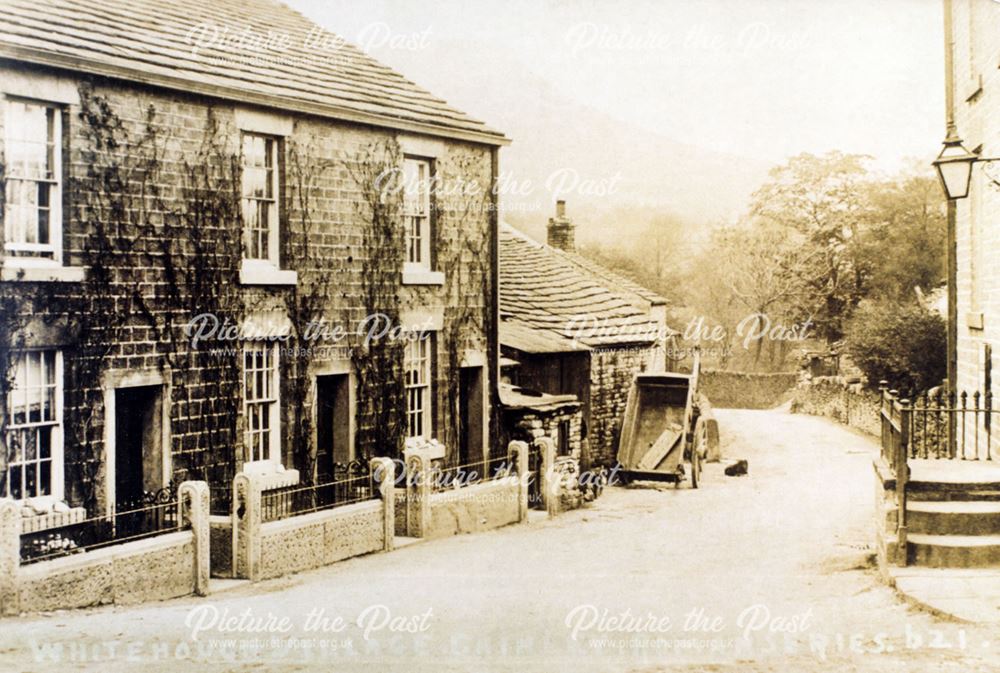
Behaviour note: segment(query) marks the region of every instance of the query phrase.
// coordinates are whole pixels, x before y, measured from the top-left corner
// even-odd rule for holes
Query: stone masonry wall
[[[598,349],[591,354],[591,377],[590,426],[586,432],[589,454],[582,457],[581,468],[588,469],[596,465],[611,466],[616,459],[619,438],[629,392],[635,375],[646,370],[652,361],[654,351],[652,347],[637,347]]]
[[[824,416],[876,437],[881,435],[880,397],[878,392],[866,389],[860,384],[848,384],[840,377],[818,377],[812,381],[799,385],[794,391],[791,409],[793,413],[799,413]]]
[[[501,442],[505,447],[511,441],[523,441],[531,444],[540,437],[547,437],[556,442],[560,424],[565,422],[569,423],[568,445],[569,449],[569,456],[580,460],[582,444],[581,439],[582,413],[577,404],[556,409],[543,411],[528,409],[504,409],[503,414],[503,429]]]
[[[166,230],[163,223],[184,207],[183,162],[197,162],[211,117],[219,126],[219,139],[226,152],[238,154],[240,137],[234,104],[116,81],[94,80],[94,92],[108,104],[133,139],[142,136],[147,123],[157,128],[163,140],[159,186],[165,211],[150,214],[150,234],[136,243],[149,254],[148,265],[139,271],[140,283],[113,268],[110,272],[112,291],[123,308],[130,293],[137,292],[145,298],[145,309],[129,317],[118,342],[109,345],[99,367],[100,371],[161,372],[170,387],[170,453],[173,481],[205,477],[215,486],[226,486],[245,456],[241,443],[241,418],[232,423],[211,411],[209,402],[219,397],[216,372],[192,366],[184,338],[171,343],[163,331],[182,327],[169,322],[179,309],[171,297],[184,296],[191,288],[173,286],[158,251]],[[323,319],[353,331],[368,311],[361,300],[364,229],[357,214],[361,194],[350,176],[349,162],[368,146],[395,137],[395,132],[304,116],[295,116],[291,135],[279,142],[281,240],[282,267],[294,245],[316,250],[313,264],[298,268],[300,288],[322,267],[336,270],[331,292],[321,298]],[[100,403],[71,404],[75,391],[92,391],[100,400],[100,381],[82,375],[90,371],[74,349],[75,322],[90,310],[87,286],[76,283],[27,283],[19,280],[25,296],[37,289],[44,297],[21,306],[32,318],[30,347],[59,347],[64,353],[66,407],[64,415],[67,501],[100,510],[106,489],[103,455],[104,411]],[[432,309],[443,315],[445,335],[455,306],[471,306],[474,319],[464,322],[459,345],[436,338],[434,401],[435,432],[441,434],[447,408],[450,352],[490,350],[491,274],[470,263],[479,250],[488,255],[491,243],[489,213],[476,213],[472,220],[463,222],[441,215],[436,236],[442,241],[462,241],[454,258],[446,261],[444,286],[399,287],[402,312]],[[80,210],[88,167],[83,151],[87,129],[77,105],[67,105],[64,114],[64,265],[88,266],[93,232],[83,230]],[[313,413],[310,395],[300,404],[292,404],[291,358],[307,358],[296,375],[308,377],[332,363],[350,359],[349,342],[280,357],[282,461],[290,467],[308,468],[300,461],[309,447],[293,440],[296,407],[309,419]],[[443,153],[435,161],[443,175],[463,171],[465,179],[489,183],[491,172],[490,148],[467,143],[439,141]],[[294,147],[307,165],[330,164],[313,182],[310,210],[315,226],[308,238],[289,236],[290,224],[302,215],[296,199],[291,198],[290,152]],[[290,287],[241,287],[243,310],[285,310]],[[175,241],[182,261],[190,248],[185,241]],[[124,154],[135,156],[139,152],[128,144]],[[437,202],[442,213],[453,206]],[[206,451],[211,443],[226,449]],[[0,140],[3,136],[3,119],[0,111]],[[309,345],[290,340],[289,347]],[[170,369],[171,360],[185,365]]]
[[[699,391],[708,398],[714,408],[724,408],[768,409],[779,405],[788,399],[790,391],[796,384],[800,375],[796,372],[786,373],[752,373],[702,369],[699,378]]]

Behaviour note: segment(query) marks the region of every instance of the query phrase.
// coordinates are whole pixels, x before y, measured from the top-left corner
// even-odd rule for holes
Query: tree
[[[946,327],[944,319],[940,315],[926,310],[915,302],[901,304],[887,300],[869,300],[861,303],[847,326],[845,348],[848,355],[867,377],[871,385],[886,379],[892,386],[908,395],[914,395],[940,384],[946,375]]]
[[[873,183],[867,196],[870,202],[870,222],[865,236],[859,246],[866,268],[870,269],[869,295],[902,301],[911,301],[916,287],[929,291],[945,282],[946,266],[946,241],[947,229],[944,197],[937,180],[927,169],[919,170],[914,166],[896,176]]]
[[[865,227],[870,218],[867,184],[870,180],[867,168],[869,157],[833,151],[821,157],[805,153],[791,158],[787,163],[772,170],[769,179],[752,197],[751,214],[759,220],[803,235],[805,244],[813,249],[807,271],[813,316],[818,332],[830,342],[841,338],[844,320],[865,294],[871,271],[869,258],[862,254],[859,245]]]

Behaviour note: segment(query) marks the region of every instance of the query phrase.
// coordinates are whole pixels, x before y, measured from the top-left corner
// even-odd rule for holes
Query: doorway
[[[145,386],[115,389],[115,505],[118,512],[142,507],[147,493],[154,493],[165,486],[163,468],[162,385]]]
[[[316,376],[317,404],[317,446],[316,461],[317,483],[326,483],[338,478],[336,467],[338,464],[344,466],[353,459],[350,432],[351,419],[350,414],[350,377],[346,374]]]
[[[459,465],[465,465],[484,460],[483,447],[483,367],[463,367],[460,371],[459,412]]]

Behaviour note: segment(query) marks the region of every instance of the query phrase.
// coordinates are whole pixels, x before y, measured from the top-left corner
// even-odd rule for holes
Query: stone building
[[[666,368],[666,354],[674,333],[666,325],[666,299],[576,253],[574,223],[566,215],[565,202],[559,201],[555,217],[548,222],[548,244],[537,243],[507,224],[500,226],[500,344],[508,380],[519,387],[555,395],[574,395],[580,404],[582,453],[580,457],[582,469],[614,463],[627,396],[635,373]]]
[[[0,355],[3,359],[0,492],[42,511],[72,507],[108,513],[172,482],[204,478],[223,495],[240,469],[274,474],[276,483],[327,481],[352,460],[400,453],[405,442],[439,439],[454,463],[481,459],[496,436],[497,286],[498,231],[492,185],[504,136],[462,113],[280,3],[263,0],[229,3],[153,0],[82,5],[43,0],[6,6],[0,16],[0,133],[4,183],[2,280],[0,284]]]
[[[971,407],[973,391],[998,393],[993,366],[1000,344],[1000,266],[996,262],[1000,249],[1000,232],[995,223],[1000,214],[1000,181],[997,169],[1000,164],[987,160],[973,163],[967,195],[949,202],[950,259],[949,264],[949,376],[956,391],[968,393]],[[988,2],[964,2],[946,1],[945,6],[946,136],[961,140],[962,147],[984,159],[1000,157],[1000,114],[996,110],[1000,99],[1000,75],[995,64],[995,54],[1000,45],[1000,4]],[[995,442],[991,454],[996,457],[999,446]],[[970,426],[966,431],[971,438],[976,429]],[[985,456],[985,441],[979,451]],[[978,430],[985,437],[985,427]]]

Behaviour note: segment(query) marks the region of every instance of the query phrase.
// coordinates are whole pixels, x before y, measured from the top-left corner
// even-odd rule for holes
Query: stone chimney
[[[565,216],[565,200],[557,200],[556,205],[556,216],[548,220],[547,235],[547,242],[550,246],[571,252],[575,250],[575,227],[571,219]]]

